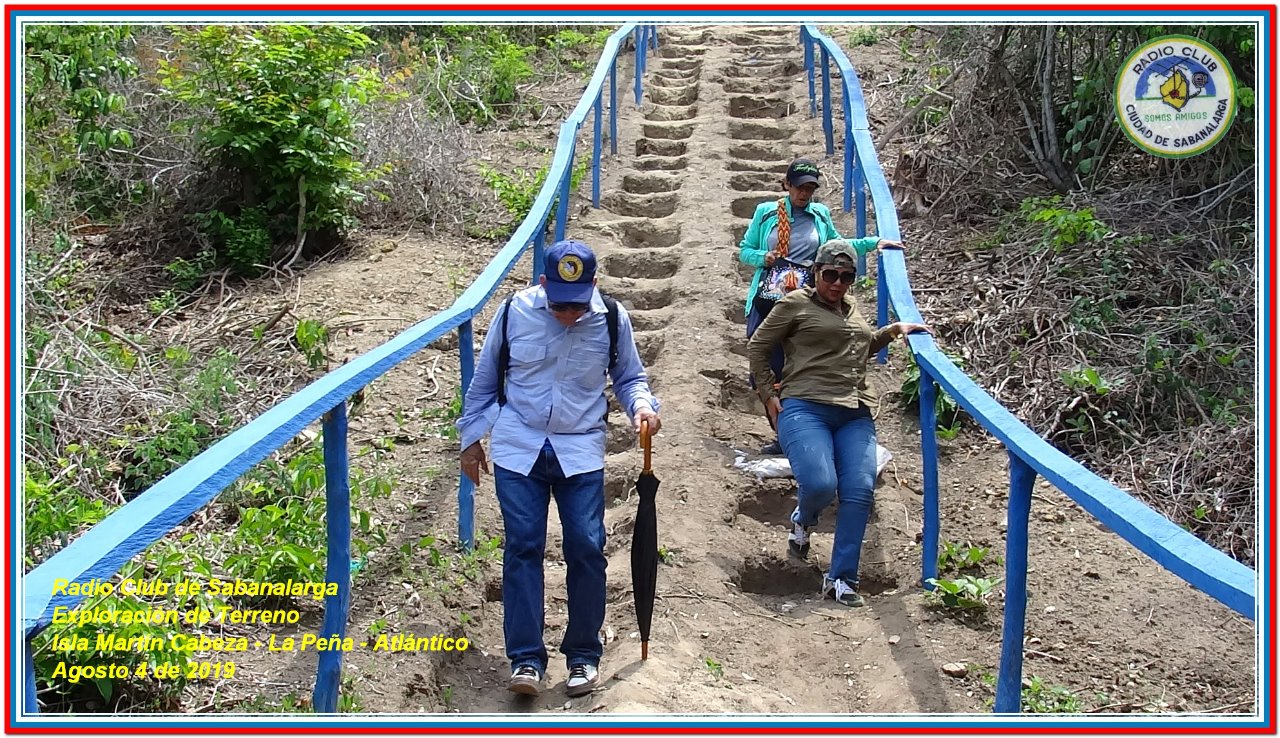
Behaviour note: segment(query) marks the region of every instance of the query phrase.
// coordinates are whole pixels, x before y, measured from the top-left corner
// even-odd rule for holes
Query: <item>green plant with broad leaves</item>
[[[328,363],[327,346],[330,337],[328,328],[317,320],[311,319],[301,319],[295,327],[294,344],[297,349],[306,359],[309,367],[314,370],[324,367]]]
[[[990,553],[990,549],[968,543],[961,545],[951,541],[944,541],[941,546],[941,550],[938,555],[938,570],[942,572],[950,570],[957,571],[976,568],[982,565]]]
[[[940,606],[950,609],[971,610],[985,609],[1000,580],[991,578],[962,575],[955,578],[929,578],[926,582],[934,588],[926,593],[926,602],[931,605]]]
[[[1020,210],[1028,223],[1039,224],[1043,227],[1043,237],[1041,243],[1033,247],[1033,252],[1050,248],[1057,253],[1069,247],[1100,242],[1110,233],[1109,227],[1095,216],[1091,208],[1076,209],[1064,206],[1060,195],[1046,198],[1027,198],[1020,204]]]
[[[1032,677],[1024,683],[1021,691],[1022,711],[1026,713],[1079,713],[1083,711],[1079,697],[1069,690],[1060,686],[1047,684],[1039,677]]]
[[[323,581],[325,576],[326,524],[325,470],[322,443],[315,441],[287,460],[269,460],[244,476],[230,496],[234,503],[238,523],[226,540],[229,552],[222,563],[229,576],[262,582],[297,581]],[[360,560],[386,540],[385,525],[375,519],[367,508],[368,500],[388,497],[393,489],[390,478],[352,468],[350,485],[353,525],[352,554]]]
[[[962,426],[962,410],[956,401],[941,386],[935,389],[935,412],[937,425],[936,432],[942,437],[949,440],[955,438]],[[904,376],[900,388],[900,402],[905,406],[918,405],[920,398],[921,369],[913,354],[908,356],[910,363],[904,372]],[[944,354],[959,368],[964,369],[964,358],[950,352]]]
[[[1061,377],[1065,385],[1072,390],[1078,390],[1091,391],[1094,395],[1102,396],[1111,391],[1112,386],[1095,368],[1087,366],[1078,366],[1062,373]]]

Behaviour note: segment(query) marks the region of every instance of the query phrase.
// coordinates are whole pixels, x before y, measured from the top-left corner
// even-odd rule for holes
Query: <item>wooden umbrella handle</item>
[[[644,451],[644,472],[651,472],[651,448],[652,444],[648,417],[640,419],[640,438],[642,447]]]

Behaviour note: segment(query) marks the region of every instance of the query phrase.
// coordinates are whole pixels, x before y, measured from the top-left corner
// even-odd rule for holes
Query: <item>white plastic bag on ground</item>
[[[784,478],[793,477],[789,461],[785,456],[768,457],[747,461],[745,455],[739,454],[733,464],[745,473],[755,476],[759,480],[767,478]],[[876,476],[878,477],[893,458],[892,452],[877,443],[876,454]]]

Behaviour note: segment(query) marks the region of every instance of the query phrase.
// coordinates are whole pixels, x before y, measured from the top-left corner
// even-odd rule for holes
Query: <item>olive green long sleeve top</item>
[[[782,399],[795,398],[847,407],[855,409],[861,405],[875,410],[878,400],[877,393],[867,386],[866,377],[869,358],[892,341],[889,327],[873,330],[847,295],[844,299],[844,316],[819,302],[813,287],[807,287],[793,292],[779,301],[748,342],[747,354],[760,398],[766,404],[775,394],[768,358],[774,345],[781,343],[785,359],[778,396]]]

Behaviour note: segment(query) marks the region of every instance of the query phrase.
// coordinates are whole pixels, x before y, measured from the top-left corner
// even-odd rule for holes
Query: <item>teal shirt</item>
[[[768,243],[770,235],[777,226],[777,200],[773,199],[760,204],[755,211],[750,224],[739,245],[740,262],[756,268],[746,300],[745,312],[749,313],[753,301],[759,289],[765,270],[765,258],[770,249]],[[833,239],[842,239],[835,226],[830,210],[824,204],[811,201],[804,209],[814,216],[819,245]],[[847,239],[859,254],[866,255],[875,249],[880,240],[877,235],[863,238]],[[788,216],[791,217],[792,204],[787,197],[786,205]]]

